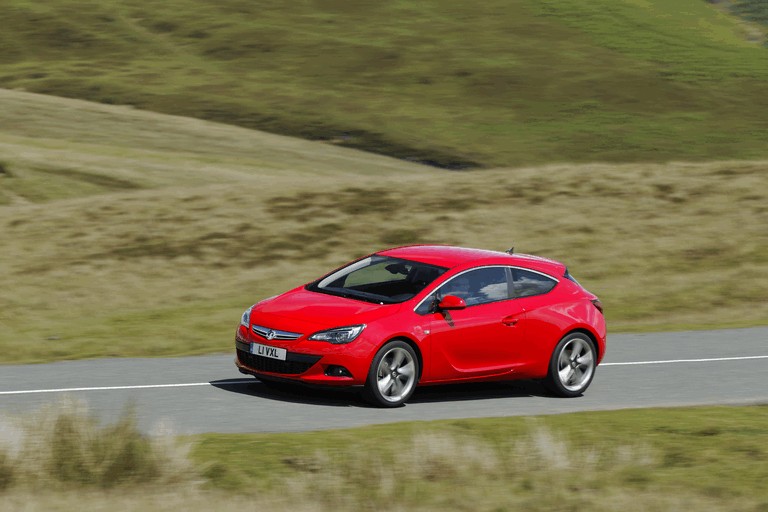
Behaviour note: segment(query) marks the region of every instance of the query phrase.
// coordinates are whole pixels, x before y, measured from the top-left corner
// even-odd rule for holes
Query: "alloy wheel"
[[[579,392],[583,390],[590,381],[595,368],[595,358],[594,349],[592,343],[580,337],[576,337],[568,340],[562,348],[558,357],[557,370],[557,374],[560,382],[565,389],[571,392]]]
[[[395,403],[400,403],[409,395],[416,382],[416,366],[413,355],[403,347],[395,347],[390,349],[381,357],[376,374],[376,383],[380,396],[388,402]]]

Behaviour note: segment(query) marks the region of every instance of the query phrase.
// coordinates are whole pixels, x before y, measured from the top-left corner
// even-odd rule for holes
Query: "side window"
[[[516,297],[525,297],[544,294],[552,290],[558,282],[553,279],[538,273],[520,269],[514,268],[512,270],[514,292]]]
[[[510,299],[506,271],[503,267],[488,267],[470,271],[453,278],[442,286],[438,291],[439,296],[453,295],[463,298],[468,306]]]

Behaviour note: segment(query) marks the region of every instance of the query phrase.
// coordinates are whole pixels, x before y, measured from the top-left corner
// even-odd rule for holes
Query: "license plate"
[[[264,345],[257,343],[252,343],[250,349],[252,354],[264,357],[285,361],[286,359],[287,352],[285,349]]]

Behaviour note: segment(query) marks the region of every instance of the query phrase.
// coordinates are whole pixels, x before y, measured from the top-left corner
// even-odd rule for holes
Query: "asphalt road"
[[[0,366],[0,418],[21,414],[64,399],[83,401],[102,421],[114,421],[130,403],[135,407],[140,427],[147,432],[169,429],[179,434],[211,432],[276,432],[339,428],[400,421],[548,414],[582,411],[665,406],[768,403],[768,328],[668,333],[609,335],[607,354],[586,394],[580,398],[566,399],[549,397],[538,383],[528,382],[420,387],[405,407],[387,410],[370,407],[353,394],[315,390],[273,391],[254,379],[239,374],[233,365],[233,354],[163,359],[108,359],[19,366]]]

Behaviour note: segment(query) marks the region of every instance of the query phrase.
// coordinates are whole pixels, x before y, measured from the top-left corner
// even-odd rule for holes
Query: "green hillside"
[[[768,153],[768,50],[751,38],[739,19],[702,0],[490,0],[478,3],[455,0],[379,1],[310,0],[303,2],[232,0],[202,2],[191,0],[62,0],[55,2],[4,0],[0,36],[0,87],[127,105],[340,144],[449,167],[512,166],[553,162],[707,160],[737,158],[765,158]]]

